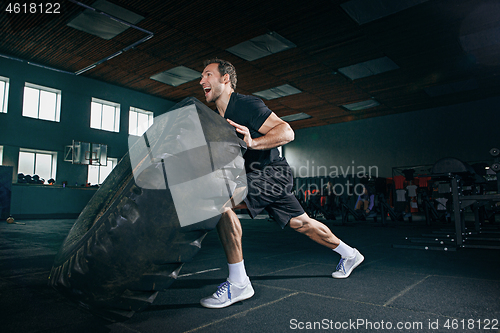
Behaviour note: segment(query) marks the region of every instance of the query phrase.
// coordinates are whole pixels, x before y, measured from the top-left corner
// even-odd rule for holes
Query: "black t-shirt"
[[[254,96],[238,94],[233,92],[230,98],[224,117],[226,119],[230,119],[236,123],[247,127],[250,131],[251,136],[253,139],[263,136],[263,134],[257,132],[271,114],[272,112],[264,103],[262,100]],[[244,155],[246,171],[259,170],[273,162],[279,161],[283,160],[279,157],[279,152],[277,148],[273,148],[268,150],[254,150],[248,149]],[[237,133],[240,138],[243,138],[243,134]]]

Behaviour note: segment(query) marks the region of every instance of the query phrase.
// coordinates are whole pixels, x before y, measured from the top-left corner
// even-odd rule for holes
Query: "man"
[[[364,213],[369,214],[372,210],[374,206],[374,195],[369,189],[367,186],[363,186],[363,194],[359,195],[354,209],[364,211]]]
[[[265,209],[283,229],[287,224],[293,229],[306,235],[313,240],[333,250],[341,255],[341,259],[332,277],[337,278],[347,278],[351,273],[365,258],[356,250],[341,241],[323,224],[309,217],[291,192],[293,178],[290,168],[285,159],[280,157],[277,148],[293,140],[294,133],[289,124],[280,119],[257,97],[235,93],[237,78],[234,66],[226,61],[218,59],[205,61],[205,68],[202,74],[200,84],[204,89],[206,101],[216,105],[216,111],[232,125],[247,144],[247,150],[244,155],[248,189],[248,193],[243,202],[235,207],[226,207],[217,226],[217,230],[228,261],[229,276],[226,282],[222,283],[214,294],[200,301],[202,306],[210,308],[222,308],[254,296],[254,291],[245,270],[242,249],[242,230],[240,222],[234,210],[239,209],[247,209],[252,219]]]

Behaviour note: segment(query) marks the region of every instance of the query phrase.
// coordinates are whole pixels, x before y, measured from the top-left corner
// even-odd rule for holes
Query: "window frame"
[[[6,77],[0,76],[0,81],[4,82],[5,84],[3,91],[4,92],[0,92],[0,98],[3,97],[3,103],[0,99],[0,113],[7,113],[8,109],[8,99],[9,95],[10,79]]]
[[[92,185],[101,185],[104,181],[109,175],[116,166],[118,163],[118,159],[116,158],[112,158],[108,157],[107,160],[107,164],[106,166],[96,165],[88,165],[87,172],[87,183],[89,183]],[[90,180],[90,173],[92,169],[97,169],[97,183],[93,184]],[[111,169],[110,171],[102,181],[101,180],[102,175],[101,171],[101,167],[106,167],[106,168],[110,165],[111,165]]]
[[[27,82],[25,82],[23,93],[23,101],[22,116],[26,117],[43,120],[56,122],[60,122],[60,116],[62,96],[62,91],[57,89],[39,85]],[[40,118],[40,108],[41,110],[40,102],[41,92],[46,92],[56,94],[56,101],[53,119]],[[39,91],[38,94],[37,116],[35,117],[28,114],[26,107],[26,88],[34,89]]]
[[[58,153],[55,151],[48,151],[33,149],[24,148],[20,148],[19,150],[18,163],[18,173],[20,173],[19,167],[21,155],[21,153],[30,153],[35,154],[33,162],[34,162],[33,168],[33,172],[29,174],[32,176],[36,174],[42,178],[43,178],[41,175],[36,172],[36,164],[37,154],[51,155],[51,159],[50,176],[48,179],[45,179],[46,183],[51,178],[55,180],[56,179],[57,167],[57,157]]]
[[[129,135],[140,136],[148,129],[153,125],[154,121],[154,113],[151,111],[146,110],[131,106],[129,110]],[[146,130],[140,134],[137,133],[139,133],[139,129],[138,114],[144,114],[148,116],[148,126]],[[137,114],[135,121],[135,127],[131,129],[132,123],[132,114]],[[136,133],[132,133],[132,130],[136,131],[134,132]]]
[[[119,103],[108,101],[97,98],[92,97],[90,109],[90,128],[105,131],[118,133],[120,129],[120,112],[121,107]],[[102,118],[103,114],[103,106],[107,106],[114,107],[114,115],[113,119],[114,119],[113,129],[111,130],[103,128]],[[93,126],[93,103],[100,104],[100,123],[99,127]]]

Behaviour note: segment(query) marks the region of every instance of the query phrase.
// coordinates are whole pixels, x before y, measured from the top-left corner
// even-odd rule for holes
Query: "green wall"
[[[373,118],[319,127],[297,130],[294,141],[285,146],[285,155],[297,177],[327,176],[334,168],[352,171],[353,166],[356,171],[371,167],[372,175],[377,171],[379,177],[392,177],[392,167],[432,165],[441,158],[454,157],[466,162],[486,161],[493,160],[488,151],[493,147],[500,148],[500,115],[498,108],[500,97],[496,97],[463,104]]]
[[[128,128],[128,113],[130,105],[136,107],[154,112],[155,117],[167,111],[174,103],[167,100],[80,76],[62,73],[7,59],[0,57],[0,76],[8,77],[10,81],[8,113],[0,113],[0,145],[4,146],[3,164],[13,166],[14,170],[13,180],[17,180],[17,168],[19,148],[37,149],[58,152],[56,183],[60,184],[66,180],[70,185],[86,183],[87,178],[87,166],[75,165],[64,161],[64,147],[71,144],[73,140],[104,144],[108,145],[108,156],[119,159],[127,152]],[[22,116],[23,91],[25,82],[36,84],[61,90],[62,94],[60,123],[30,118]],[[90,128],[90,106],[92,97],[119,103],[121,107],[120,129],[119,133],[103,131]]]
[[[0,57],[0,76],[8,77],[10,81],[8,113],[0,113],[0,143],[3,147],[3,165],[13,166],[13,182],[17,181],[18,152],[20,148],[54,151],[58,153],[57,164],[56,185],[52,186],[28,185],[14,184],[12,191],[11,208],[10,213],[16,218],[74,217],[79,214],[95,191],[92,187],[87,189],[79,187],[87,181],[87,165],[74,165],[69,162],[64,162],[64,147],[72,144],[72,140],[104,144],[108,145],[108,157],[120,159],[128,150],[128,113],[130,106],[152,111],[155,117],[165,112],[176,103],[167,100],[84,77],[54,71],[38,67],[21,62]],[[25,82],[62,90],[60,123],[30,118],[22,116],[23,91]],[[115,102],[121,105],[120,129],[119,133],[90,129],[90,107],[92,97]],[[63,181],[67,181],[69,186],[63,189],[61,185]]]

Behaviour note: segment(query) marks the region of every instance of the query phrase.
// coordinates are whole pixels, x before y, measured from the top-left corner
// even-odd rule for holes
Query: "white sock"
[[[247,281],[248,277],[246,273],[245,267],[244,264],[244,260],[241,261],[241,262],[233,264],[228,263],[229,275],[228,279],[233,283],[237,285],[245,285]]]
[[[346,244],[341,240],[340,239],[340,244],[334,249],[332,250],[340,254],[342,257],[347,258],[354,256],[355,252],[353,248]]]

